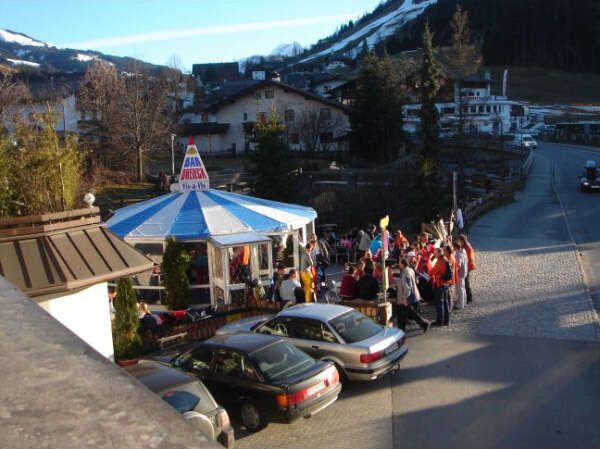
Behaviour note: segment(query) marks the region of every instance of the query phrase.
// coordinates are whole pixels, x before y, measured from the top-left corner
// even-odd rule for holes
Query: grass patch
[[[112,184],[104,186],[98,189],[95,194],[96,198],[96,205],[101,208],[103,215],[110,209],[115,210],[135,203],[153,198],[161,194],[161,192],[158,192],[155,185],[150,183],[137,183],[124,185],[116,184]]]
[[[508,97],[543,104],[564,104],[585,105],[600,104],[600,74],[588,73],[574,73],[536,67],[508,67]],[[502,78],[504,67],[486,67],[492,73],[492,93],[498,95],[502,94]]]

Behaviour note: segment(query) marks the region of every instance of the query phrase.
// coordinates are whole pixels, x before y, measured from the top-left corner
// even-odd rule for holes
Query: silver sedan
[[[400,362],[408,352],[405,342],[405,334],[401,329],[384,327],[352,308],[338,305],[310,303],[301,304],[285,309],[275,316],[253,317],[229,324],[219,329],[216,334],[229,334],[241,332],[257,332],[285,337],[289,342],[317,359],[331,361],[335,363],[342,378],[346,380],[374,380],[399,367]]]

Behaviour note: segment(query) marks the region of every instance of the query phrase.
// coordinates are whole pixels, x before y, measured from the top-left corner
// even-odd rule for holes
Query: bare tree
[[[333,137],[342,124],[341,116],[328,108],[311,108],[301,112],[294,125],[290,126],[290,131],[298,134],[299,140],[303,150],[311,154],[320,151],[330,151],[333,147]]]
[[[468,11],[464,10],[457,4],[455,12],[451,20],[450,24],[452,31],[451,41],[452,45],[449,51],[448,56],[447,68],[450,75],[457,81],[458,87],[459,136],[462,138],[464,131],[464,114],[463,107],[464,99],[462,93],[462,88],[465,78],[478,71],[482,63],[482,57],[478,46],[472,42],[469,24]]]
[[[122,104],[123,110],[122,135],[125,146],[129,152],[135,153],[136,159],[136,175],[139,183],[143,178],[143,153],[149,151],[157,151],[166,145],[172,126],[171,117],[168,110],[168,103],[169,81],[163,77],[152,77],[146,72],[136,70],[125,82],[126,86]]]
[[[137,181],[143,180],[143,154],[148,151],[166,148],[173,121],[173,116],[168,107],[168,93],[175,82],[170,71],[154,76],[135,65],[130,72],[118,73],[111,65],[94,63],[87,72],[78,97],[78,107],[83,116],[82,126],[90,144],[95,147],[96,159],[100,160],[108,169],[125,170],[134,166]]]
[[[0,125],[12,115],[20,113],[20,106],[25,105],[31,98],[30,92],[26,85],[20,81],[14,80],[10,77],[0,75]]]

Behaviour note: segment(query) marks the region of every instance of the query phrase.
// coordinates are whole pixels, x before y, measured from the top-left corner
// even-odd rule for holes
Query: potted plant
[[[121,278],[117,284],[117,292],[113,303],[115,310],[115,317],[112,328],[115,360],[122,366],[137,362],[137,359],[141,353],[142,346],[141,339],[138,333],[139,324],[137,295],[134,289],[130,278]]]

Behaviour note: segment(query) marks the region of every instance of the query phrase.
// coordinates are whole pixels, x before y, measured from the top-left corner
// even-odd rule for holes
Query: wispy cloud
[[[71,48],[92,49],[123,46],[136,43],[144,43],[171,40],[200,36],[237,33],[251,31],[269,30],[283,28],[294,28],[327,23],[342,23],[351,19],[355,18],[358,14],[346,14],[342,15],[321,16],[281,20],[213,26],[197,28],[177,29],[173,30],[122,36],[96,39],[70,43],[64,46]]]

